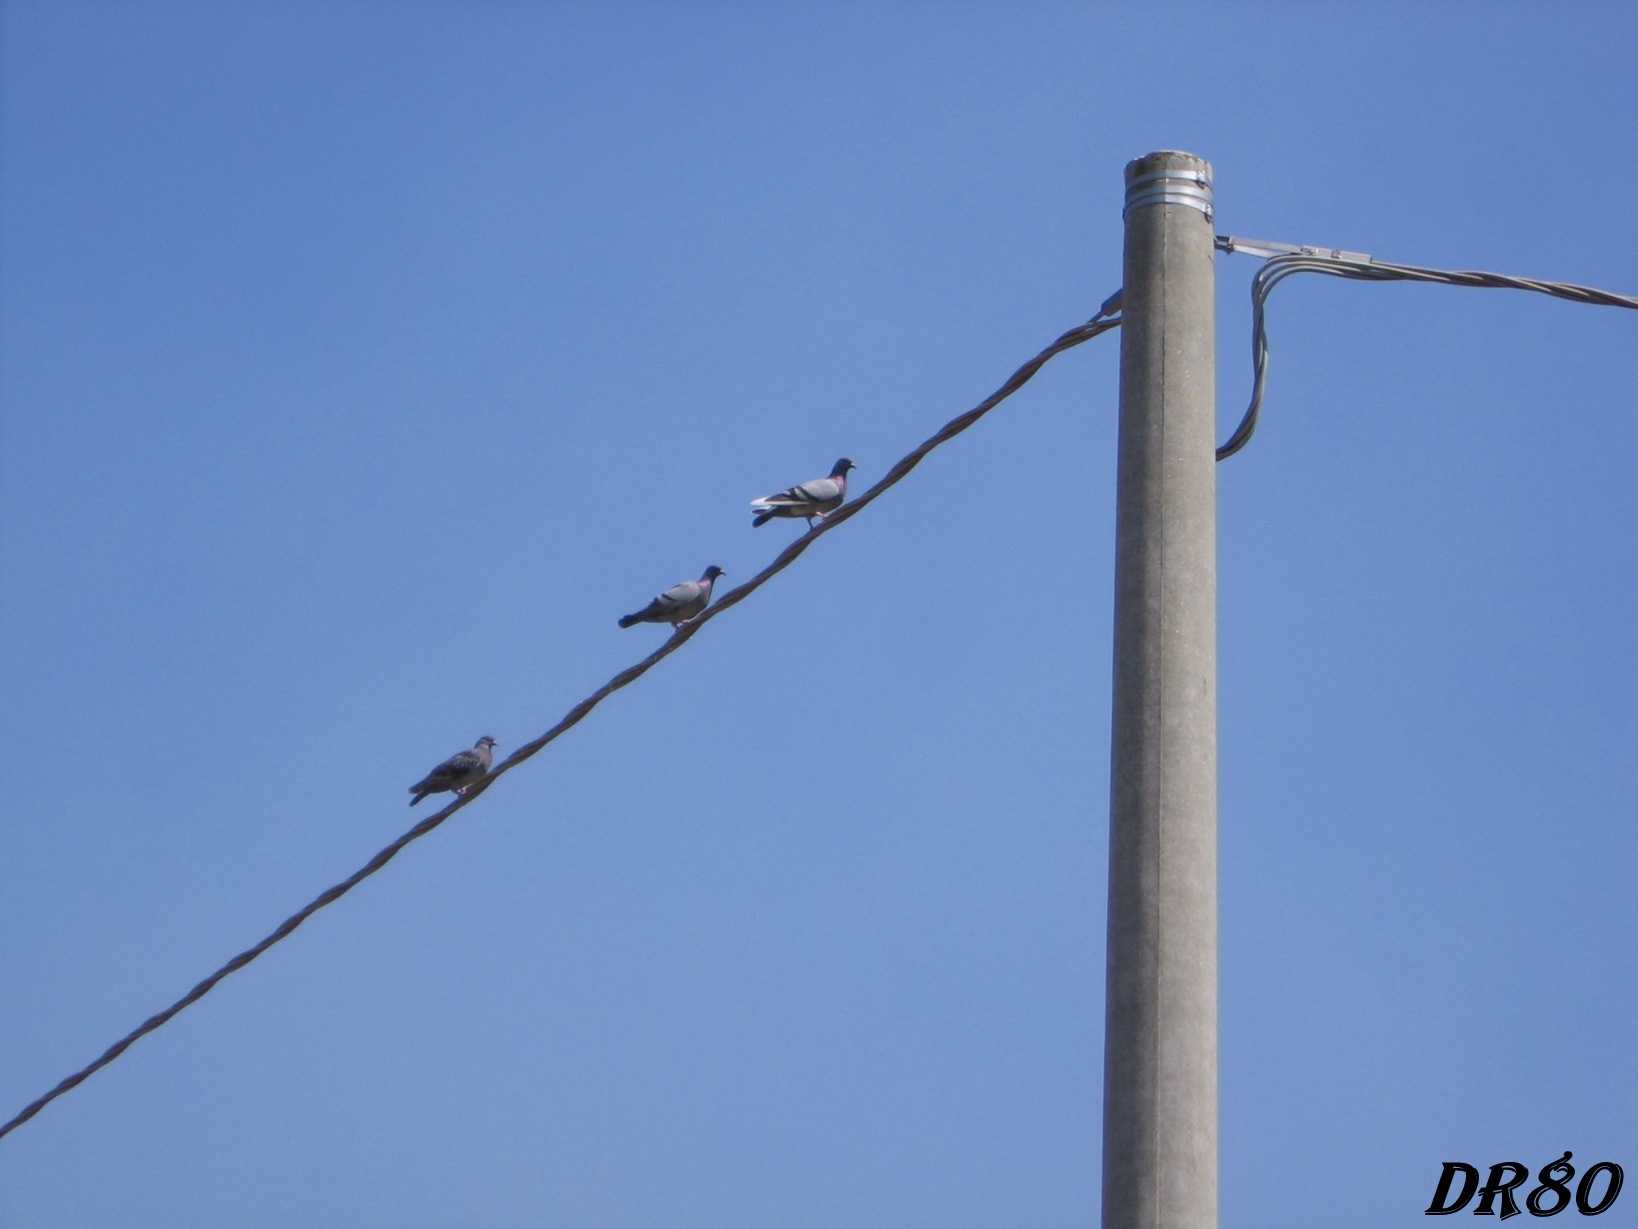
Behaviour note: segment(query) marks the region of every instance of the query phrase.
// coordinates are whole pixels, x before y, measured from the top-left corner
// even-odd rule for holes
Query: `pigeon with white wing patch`
[[[753,527],[759,527],[771,518],[805,518],[812,529],[815,519],[821,520],[830,512],[841,506],[846,497],[847,473],[856,466],[850,459],[842,458],[835,465],[829,476],[800,484],[777,494],[752,501]]]

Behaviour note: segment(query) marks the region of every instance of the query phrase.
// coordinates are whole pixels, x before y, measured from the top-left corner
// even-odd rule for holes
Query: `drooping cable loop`
[[[1254,433],[1267,382],[1268,347],[1264,305],[1273,288],[1290,275],[1306,272],[1366,281],[1420,281],[1467,287],[1529,290],[1585,304],[1638,309],[1638,298],[1578,285],[1487,272],[1443,270],[1378,261],[1368,254],[1219,236],[1215,247],[1223,252],[1244,252],[1266,258],[1252,280],[1253,331],[1253,386],[1249,406],[1235,430],[1215,454],[1220,462],[1242,449]]]

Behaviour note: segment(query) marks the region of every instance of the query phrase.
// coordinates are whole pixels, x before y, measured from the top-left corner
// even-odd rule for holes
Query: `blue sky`
[[[745,580],[801,526],[749,527],[746,501],[855,458],[864,484],[1118,287],[1122,165],[1153,148],[1185,148],[1215,163],[1221,232],[1638,291],[1632,146],[1638,11],[1613,5],[1292,6],[10,4],[0,78],[0,731],[15,763],[0,826],[1,1117],[44,1091],[409,826],[405,786],[483,733],[510,752],[663,635],[613,620],[712,562]],[[1027,389],[540,757],[121,1060],[0,1143],[0,1226],[1072,1226],[1097,1221],[1117,342],[1114,334],[1055,360]],[[1635,764],[1638,315],[1520,294],[1301,278],[1273,296],[1271,388],[1258,438],[1220,469],[1222,1213],[1225,1228],[1419,1225],[1443,1160],[1638,1164]],[[1219,257],[1219,393],[1225,435],[1249,389],[1249,256]],[[1603,1223],[1635,1224],[1630,1191]]]

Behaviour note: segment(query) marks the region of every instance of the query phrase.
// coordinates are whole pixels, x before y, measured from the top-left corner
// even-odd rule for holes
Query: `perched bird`
[[[839,459],[828,477],[809,481],[774,495],[752,501],[753,527],[759,527],[771,518],[806,518],[811,530],[815,518],[822,520],[826,514],[841,506],[846,497],[847,473],[856,466],[849,458]]]
[[[676,628],[701,614],[710,602],[715,578],[725,573],[720,567],[713,565],[707,568],[699,580],[686,582],[673,586],[656,597],[642,610],[618,619],[619,627],[626,628],[640,622],[661,623],[669,622]]]
[[[437,766],[422,780],[409,789],[413,796],[410,805],[414,806],[429,794],[450,791],[460,794],[487,774],[492,764],[492,748],[497,744],[492,737],[483,736],[472,749],[460,752]]]

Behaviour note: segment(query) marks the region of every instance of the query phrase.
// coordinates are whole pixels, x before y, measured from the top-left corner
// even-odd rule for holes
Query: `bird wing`
[[[807,500],[817,503],[825,503],[839,498],[843,488],[837,479],[826,477],[801,484],[791,490]]]
[[[654,599],[660,610],[670,611],[697,601],[701,597],[702,583],[697,581],[687,581],[671,587]]]
[[[753,501],[751,506],[755,509],[764,509],[772,507],[798,507],[827,503],[840,497],[842,488],[836,480],[831,478],[821,478],[797,485],[777,494]]]
[[[442,781],[459,779],[483,768],[483,760],[474,749],[457,753],[441,764],[429,774],[428,781]]]

